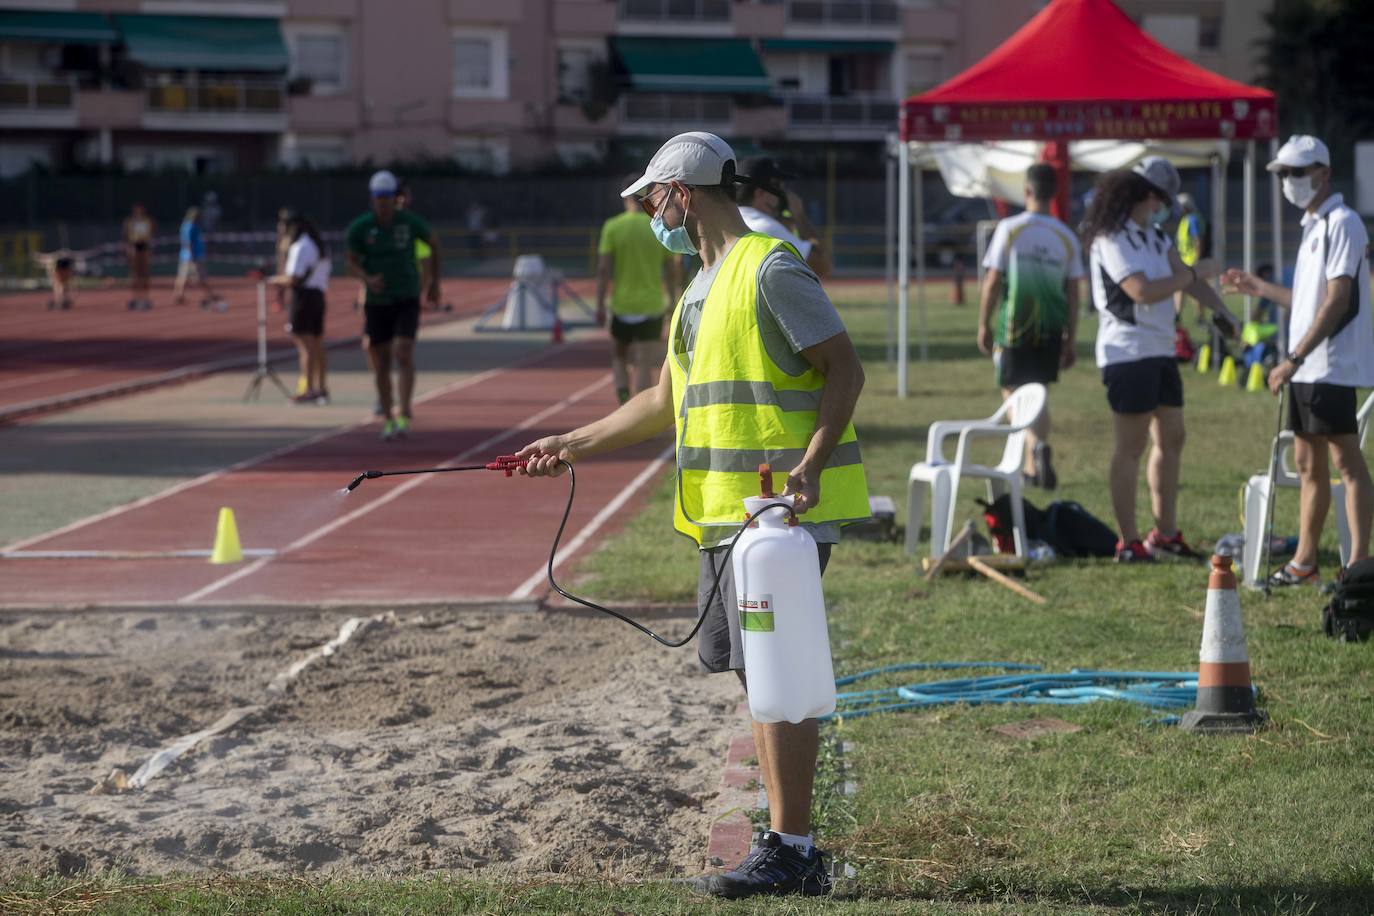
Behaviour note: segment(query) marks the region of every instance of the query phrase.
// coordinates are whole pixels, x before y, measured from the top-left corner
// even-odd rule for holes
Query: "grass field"
[[[858,784],[854,796],[827,793],[818,810],[823,843],[855,868],[857,876],[825,903],[795,900],[733,905],[705,903],[672,886],[506,882],[497,877],[313,883],[245,878],[187,882],[34,880],[4,889],[0,908],[48,912],[402,912],[1117,913],[1369,913],[1374,910],[1374,706],[1374,646],[1333,644],[1318,629],[1319,598],[1310,592],[1262,597],[1242,592],[1252,669],[1273,725],[1249,738],[1203,738],[1147,723],[1142,709],[1118,704],[1058,708],[1052,713],[1083,730],[1018,742],[990,730],[993,725],[1044,715],[1028,708],[947,708],[842,721],[831,736],[849,743],[845,778]],[[838,550],[826,579],[837,674],[895,662],[970,659],[1034,662],[1056,671],[1072,668],[1187,669],[1196,665],[1207,576],[1201,563],[1127,569],[1105,562],[1063,562],[1031,572],[1030,584],[1050,600],[1040,609],[987,582],[953,577],[924,586],[899,545],[847,543]],[[912,364],[912,397],[897,400],[893,372],[885,365],[883,302],[852,300],[839,303],[869,371],[857,422],[872,490],[904,502],[906,469],[923,454],[925,428],[933,419],[986,416],[996,404],[989,363],[973,348],[974,309],[931,306],[930,364]],[[1219,389],[1213,378],[1189,374],[1181,523],[1190,539],[1205,544],[1239,528],[1236,490],[1266,459],[1276,408],[1270,396]],[[670,490],[665,484],[627,530],[586,564],[580,594],[681,601],[695,589],[695,556],[667,527]],[[1053,390],[1054,439],[1061,486],[1053,498],[1076,499],[1104,520],[1112,518],[1105,485],[1111,423],[1091,356],[1092,322],[1085,324],[1078,366]],[[1296,496],[1283,492],[1278,505],[1279,533],[1295,530]],[[1329,530],[1321,563],[1328,574],[1336,563],[1334,531]],[[964,488],[961,516],[974,514],[972,483]]]

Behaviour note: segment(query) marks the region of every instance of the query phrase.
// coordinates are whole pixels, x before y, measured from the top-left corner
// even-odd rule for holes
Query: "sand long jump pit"
[[[180,609],[173,613],[93,612],[0,617],[0,869],[65,874],[111,866],[142,875],[186,871],[404,873],[424,870],[493,867],[521,872],[612,875],[630,868],[668,877],[702,869],[724,748],[741,694],[735,678],[697,674],[694,647],[670,651],[606,618],[563,612],[405,610],[368,616],[332,611],[281,613]],[[149,761],[184,737],[218,724],[223,729],[202,739],[149,778]],[[670,633],[690,625],[686,617],[661,623]],[[128,787],[143,767],[146,785]]]

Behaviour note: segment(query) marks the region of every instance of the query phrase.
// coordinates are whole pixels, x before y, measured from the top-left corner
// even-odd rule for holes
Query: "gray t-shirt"
[[[792,252],[781,249],[770,254],[764,261],[759,272],[757,319],[764,346],[771,359],[787,374],[798,377],[811,367],[800,352],[846,331],[834,306],[824,291],[816,274]],[[682,301],[679,327],[689,367],[694,352],[702,308],[724,257],[709,268],[699,271],[686,289]],[[838,543],[841,528],[837,523],[804,524],[818,543]],[[719,529],[704,529],[702,549],[712,547],[734,534],[732,529],[723,527]]]

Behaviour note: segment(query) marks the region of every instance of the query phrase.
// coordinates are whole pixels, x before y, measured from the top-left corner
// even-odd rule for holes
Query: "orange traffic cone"
[[[1209,579],[1200,659],[1196,708],[1182,717],[1181,728],[1186,731],[1225,733],[1252,733],[1266,721],[1268,715],[1255,707],[1240,605],[1230,557],[1214,555]]]

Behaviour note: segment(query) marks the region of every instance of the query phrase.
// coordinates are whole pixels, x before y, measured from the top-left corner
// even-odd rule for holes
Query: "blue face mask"
[[[667,228],[662,217],[662,205],[651,221],[651,227],[658,241],[671,253],[682,255],[698,255],[698,250],[687,231],[685,225],[685,211],[684,213],[684,225],[671,229]],[[665,195],[664,206],[666,206],[667,199]]]
[[[1168,206],[1164,206],[1152,213],[1150,217],[1150,222],[1156,226],[1161,225],[1168,221],[1172,213],[1172,208]]]

